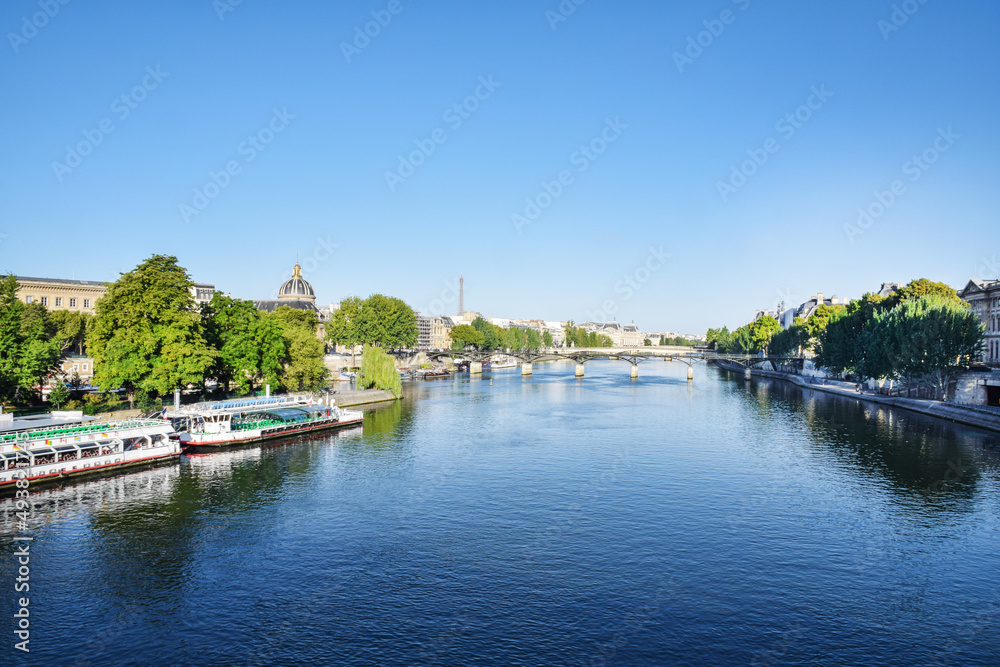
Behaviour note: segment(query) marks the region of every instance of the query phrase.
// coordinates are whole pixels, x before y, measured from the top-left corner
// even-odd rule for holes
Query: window
[[[48,297],[41,297],[41,305],[46,306],[48,306]]]
[[[62,298],[58,297],[55,300],[55,306],[57,307],[61,307],[62,305]]]
[[[25,297],[25,301],[28,305],[29,304],[33,303],[33,296],[27,296]]]
[[[72,370],[75,372],[79,370],[79,365],[77,364],[73,364]]]
[[[82,364],[82,370],[84,371],[88,371],[88,366],[90,366],[86,363]]]
[[[70,298],[69,301],[69,306],[72,307],[76,307],[76,299],[74,298]]]
[[[83,303],[83,307],[85,308],[89,308],[90,306],[90,300],[88,299],[84,299]]]

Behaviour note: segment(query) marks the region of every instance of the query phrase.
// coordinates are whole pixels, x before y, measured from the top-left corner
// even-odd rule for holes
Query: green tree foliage
[[[807,329],[801,319],[796,318],[796,323],[784,330],[777,332],[772,338],[768,349],[770,354],[777,356],[793,356],[799,353],[800,349],[806,347],[809,341],[809,334]]]
[[[58,362],[63,356],[63,340],[57,337],[58,329],[51,321],[47,309],[38,303],[25,304],[21,313],[19,371],[19,385],[25,389],[33,389],[42,385],[46,377],[57,368]]]
[[[6,400],[14,397],[22,390],[32,391],[39,387],[47,375],[55,369],[62,356],[63,340],[58,337],[58,329],[50,319],[47,310],[39,304],[23,304],[16,297],[17,283],[13,275],[8,275],[0,281],[0,399]]]
[[[483,334],[470,325],[466,324],[461,324],[453,327],[448,331],[448,335],[453,342],[453,349],[463,350],[468,347],[482,347],[484,340]]]
[[[410,348],[416,345],[419,333],[415,314],[412,308],[400,299],[379,294],[373,294],[363,302],[359,319],[362,342],[388,349]]]
[[[957,296],[957,291],[945,283],[935,282],[925,278],[921,278],[912,281],[885,300],[884,309],[890,310],[902,302],[924,296],[936,295],[963,305],[967,305]]]
[[[546,330],[542,334],[542,343],[544,347],[549,348],[554,347],[554,341],[552,336],[550,332]]]
[[[70,393],[65,384],[61,381],[57,381],[49,392],[49,400],[58,409],[69,400]]]
[[[732,344],[732,333],[725,326],[720,329],[708,328],[706,335],[706,343],[707,347],[716,349],[720,352],[727,352],[730,348]]]
[[[583,327],[575,327],[573,321],[569,321],[565,327],[566,337],[566,346],[591,348],[606,347],[613,347],[613,342],[611,338],[603,334],[599,334],[596,332],[587,332]]]
[[[288,354],[288,359],[282,379],[283,386],[290,391],[315,390],[325,385],[329,378],[329,369],[324,365],[325,346],[317,335],[319,321],[315,312],[295,309],[280,305],[270,317],[275,319],[284,339]]]
[[[869,376],[864,366],[867,348],[865,337],[866,326],[874,318],[874,314],[883,308],[883,298],[875,294],[867,293],[860,299],[851,301],[847,306],[843,316],[833,321],[819,334],[815,348],[817,353],[816,364],[836,373],[860,373]]]
[[[877,314],[870,345],[880,349],[881,353],[889,362],[886,375],[903,379],[926,381],[937,389],[939,397],[943,397],[950,380],[966,369],[981,350],[985,339],[985,329],[978,317],[966,307],[947,296],[931,293],[904,301],[891,310]]]
[[[326,323],[325,328],[328,340],[336,345],[342,345],[352,348],[363,343],[361,328],[361,317],[364,301],[355,295],[342,299],[337,310],[335,310],[330,320]]]
[[[810,339],[817,339],[826,329],[830,322],[840,318],[846,313],[846,306],[837,304],[839,305],[828,306],[821,303],[816,309],[808,318],[804,324]]]
[[[94,319],[92,313],[62,309],[49,312],[49,316],[58,331],[57,337],[63,340],[67,352],[72,354],[87,355],[85,342],[88,329]]]
[[[256,384],[268,383],[277,386],[282,378],[285,365],[289,361],[286,343],[278,319],[260,312],[250,301],[233,299],[216,291],[210,303],[203,307],[206,340],[219,352],[211,371],[229,392],[231,382],[243,393],[251,392]]]
[[[136,389],[163,395],[184,384],[201,381],[214,362],[217,353],[205,342],[201,315],[190,292],[192,283],[186,270],[178,265],[175,256],[154,255],[110,285],[106,293],[96,304],[97,313],[87,334],[87,347],[95,362],[94,382],[104,390],[125,387],[132,402]]]
[[[378,294],[374,294],[363,300],[353,296],[343,299],[329,322],[325,326],[328,340],[337,345],[344,345],[352,348],[362,344],[371,344],[387,349],[398,349],[416,346],[419,334],[415,311],[401,299]]]
[[[728,354],[748,354],[761,352],[769,346],[771,339],[780,329],[780,325],[776,319],[765,315],[754,322],[742,326],[730,333],[726,327],[719,329],[708,329],[706,336],[709,347],[716,346],[717,351]]]
[[[542,337],[537,330],[531,329],[525,329],[518,327],[496,328],[500,341],[499,348],[509,351],[528,351],[533,352],[539,350],[542,345]]]
[[[365,345],[362,352],[361,383],[363,389],[373,387],[377,389],[391,391],[396,398],[400,398],[402,391],[402,386],[400,377],[395,365],[395,359],[383,350],[371,345]]]
[[[472,327],[482,334],[483,342],[478,346],[481,351],[491,351],[500,348],[501,344],[501,337],[499,328],[481,317],[477,317],[472,323]]]
[[[863,377],[888,378],[928,382],[943,396],[949,382],[958,373],[967,368],[983,346],[984,328],[978,317],[945,285],[921,279],[910,283],[893,297],[882,299],[876,295],[868,294],[849,304],[843,317],[830,323],[820,337],[816,364],[836,373],[853,373]],[[899,294],[916,296],[899,300]]]

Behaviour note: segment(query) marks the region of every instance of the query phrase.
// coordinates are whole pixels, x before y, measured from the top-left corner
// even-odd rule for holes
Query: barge
[[[187,453],[257,443],[273,439],[334,429],[363,423],[363,413],[323,404],[303,395],[291,395],[280,397],[252,398],[193,404],[164,414],[164,418],[169,420],[175,432],[173,437]]]
[[[16,418],[11,415],[0,415],[0,496],[13,493],[19,480],[27,480],[30,486],[59,483],[71,478],[104,474],[127,468],[156,464],[180,457],[181,445],[171,438],[173,431],[171,424],[162,420],[137,418],[112,421],[99,421],[94,417],[84,416],[81,411],[55,411],[51,413]]]

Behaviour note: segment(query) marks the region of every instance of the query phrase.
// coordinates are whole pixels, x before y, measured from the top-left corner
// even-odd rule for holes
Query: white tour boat
[[[175,436],[187,451],[256,443],[266,440],[360,424],[363,420],[363,412],[346,410],[333,405],[326,405],[306,395],[288,395],[290,396],[239,399],[195,404],[179,408],[163,415],[170,420],[177,432]]]
[[[0,493],[11,493],[18,479],[28,479],[32,487],[43,483],[63,481],[67,478],[104,473],[118,469],[161,462],[181,455],[181,446],[169,437],[174,432],[168,421],[138,418],[113,421],[98,421],[96,417],[87,417],[80,411],[55,411],[51,413],[16,418],[10,414],[0,415]]]

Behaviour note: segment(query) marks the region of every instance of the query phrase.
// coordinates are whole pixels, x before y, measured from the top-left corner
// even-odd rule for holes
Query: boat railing
[[[42,439],[48,439],[124,430],[138,428],[161,427],[167,424],[161,420],[138,418],[132,418],[123,420],[94,423],[80,426],[57,428],[38,428],[0,436],[0,444],[19,442]]]

